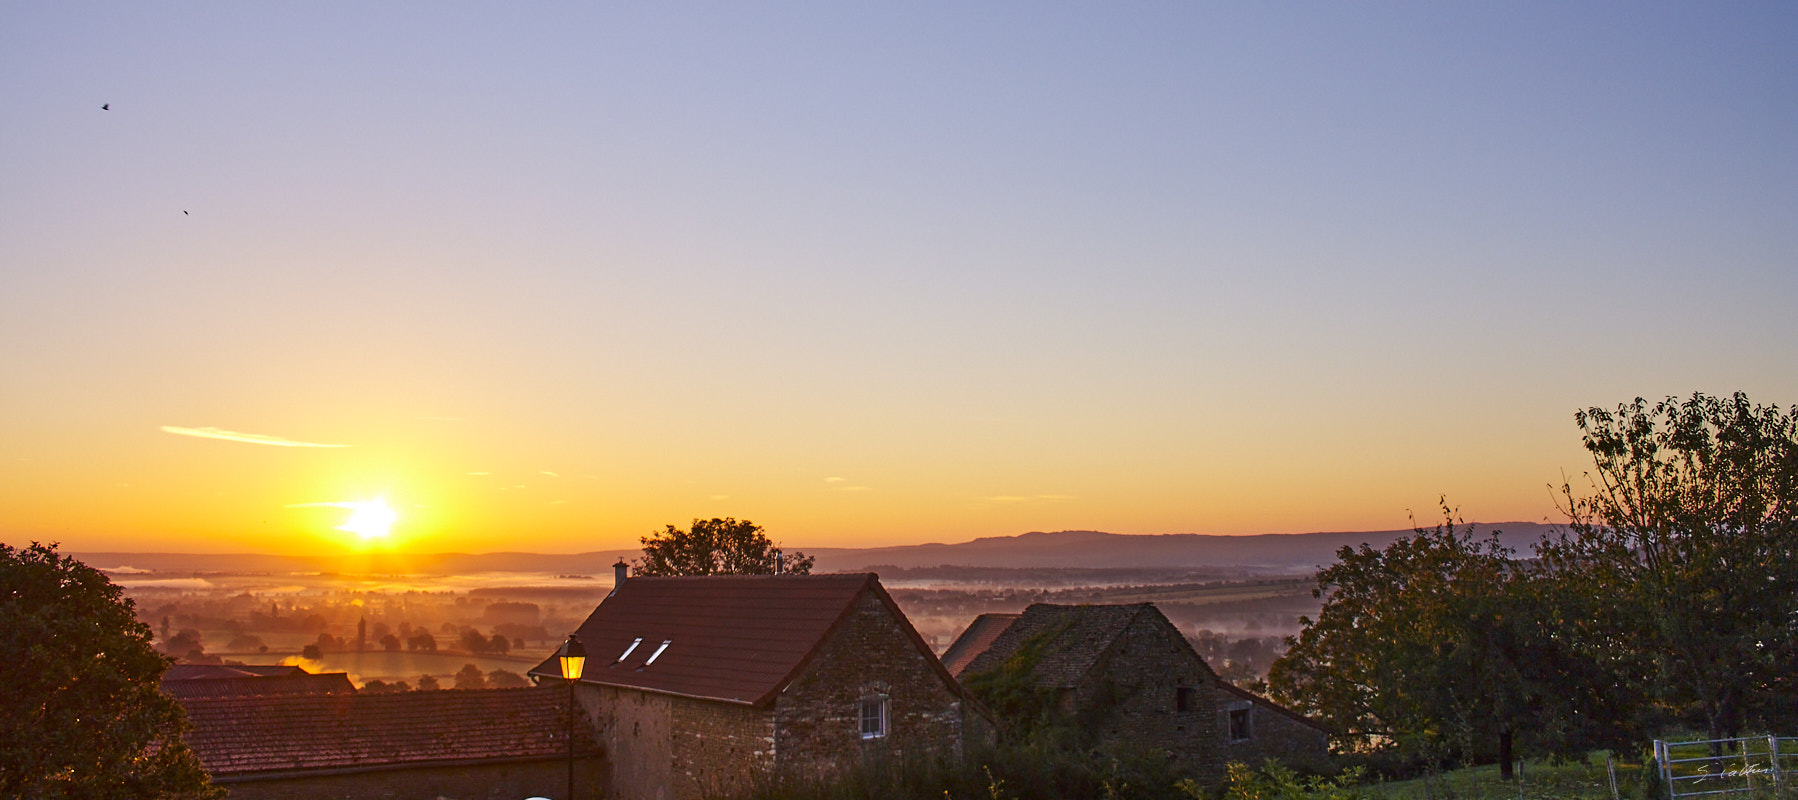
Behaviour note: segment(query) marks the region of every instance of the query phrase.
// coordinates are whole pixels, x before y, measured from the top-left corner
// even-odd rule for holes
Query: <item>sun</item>
[[[365,540],[385,539],[399,514],[386,504],[385,498],[377,498],[370,501],[343,503],[344,507],[353,509],[353,513],[347,521],[336,529],[358,534]]]

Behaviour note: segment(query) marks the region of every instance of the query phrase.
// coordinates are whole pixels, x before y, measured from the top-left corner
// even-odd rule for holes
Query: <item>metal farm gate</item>
[[[1780,800],[1798,799],[1798,738],[1769,736],[1764,737],[1676,742],[1654,740],[1654,754],[1659,767],[1662,783],[1667,787],[1669,800],[1706,796]],[[1723,755],[1712,755],[1712,745],[1720,745]]]

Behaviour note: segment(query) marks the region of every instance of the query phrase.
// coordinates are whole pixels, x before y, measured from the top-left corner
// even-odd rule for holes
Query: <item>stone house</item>
[[[565,687],[423,691],[381,694],[225,694],[223,685],[179,699],[192,726],[184,739],[230,800],[281,800],[437,798],[441,800],[511,800],[531,796],[564,797],[569,769],[568,694]],[[591,736],[578,727],[573,748],[578,781],[600,782],[602,764]]]
[[[725,794],[782,776],[813,777],[850,767],[865,759],[960,756],[967,744],[990,734],[990,724],[970,702],[872,573],[823,575],[640,577],[623,580],[576,631],[588,657],[576,690],[606,755],[605,797],[668,800]],[[564,683],[553,655],[529,673],[546,685]]]
[[[1308,719],[1222,681],[1173,624],[1152,603],[1125,605],[1031,605],[1020,615],[984,615],[969,626],[944,655],[959,667],[958,679],[1004,668],[1024,670],[1035,685],[1053,692],[1062,710],[1077,719],[1104,745],[1164,752],[1177,768],[1206,783],[1221,782],[1228,761],[1256,763],[1273,756],[1294,766],[1315,770],[1328,769],[1327,731]]]

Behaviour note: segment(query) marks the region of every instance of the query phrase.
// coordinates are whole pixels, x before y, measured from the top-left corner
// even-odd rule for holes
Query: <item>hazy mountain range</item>
[[[954,544],[934,543],[876,548],[794,548],[816,557],[815,571],[854,571],[883,566],[905,568],[952,566],[995,568],[1124,569],[1225,569],[1270,573],[1303,573],[1333,562],[1340,547],[1367,544],[1379,549],[1412,530],[1227,536],[1196,534],[1127,535],[1090,531],[1031,532],[1015,536],[985,537]],[[255,554],[75,553],[85,562],[100,569],[165,573],[204,573],[469,574],[487,572],[578,574],[609,581],[615,561],[640,557],[639,550],[612,550],[572,554],[497,553],[467,554],[288,556]],[[1501,530],[1503,543],[1527,557],[1530,545],[1556,527],[1541,523],[1514,522],[1478,525],[1478,536]]]

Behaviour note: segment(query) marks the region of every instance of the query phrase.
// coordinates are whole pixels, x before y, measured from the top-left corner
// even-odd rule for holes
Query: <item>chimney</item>
[[[624,585],[628,577],[629,566],[621,556],[619,560],[614,566],[614,586],[612,590],[608,595],[615,594],[617,590]]]

